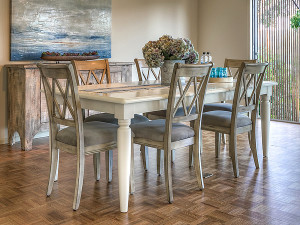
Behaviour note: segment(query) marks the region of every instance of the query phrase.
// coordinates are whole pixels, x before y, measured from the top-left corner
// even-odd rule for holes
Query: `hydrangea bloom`
[[[193,64],[197,63],[199,60],[199,55],[194,49],[194,47],[189,39],[184,38],[184,39],[181,38],[175,39],[171,36],[167,35],[164,35],[156,41],[149,41],[143,48],[143,54],[146,61],[149,67],[158,67],[162,66],[164,60],[185,60],[186,63]]]

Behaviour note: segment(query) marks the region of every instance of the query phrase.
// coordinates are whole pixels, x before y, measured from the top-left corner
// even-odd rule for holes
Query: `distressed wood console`
[[[8,143],[12,146],[15,142],[15,131],[20,135],[21,145],[22,150],[32,150],[32,141],[35,135],[39,132],[47,131],[49,127],[46,101],[43,93],[41,93],[41,82],[39,69],[37,68],[36,64],[9,64],[5,66],[7,70],[7,81],[8,91],[7,95],[8,113]],[[113,83],[128,82],[132,81],[132,63],[128,63],[110,62],[110,68],[111,78]]]

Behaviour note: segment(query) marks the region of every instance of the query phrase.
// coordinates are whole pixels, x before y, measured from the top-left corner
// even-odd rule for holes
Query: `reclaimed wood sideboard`
[[[15,135],[16,131],[20,135],[21,146],[22,150],[32,150],[32,142],[35,135],[39,132],[43,132],[49,130],[49,122],[46,102],[44,94],[41,91],[42,84],[41,86],[40,72],[36,65],[37,64],[9,64],[5,66],[7,70],[7,86],[8,94],[7,92],[8,124],[8,143],[12,146],[15,142]],[[132,63],[128,63],[110,62],[110,68],[111,78],[113,83],[128,82],[132,81]]]

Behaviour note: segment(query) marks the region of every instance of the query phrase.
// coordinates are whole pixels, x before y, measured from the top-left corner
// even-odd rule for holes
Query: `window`
[[[265,80],[270,80],[278,82],[278,86],[274,88],[271,100],[271,119],[287,121],[300,122],[299,117],[299,112],[300,106],[299,102],[300,94],[299,90],[300,82],[300,28],[296,29],[291,28],[290,22],[290,18],[296,14],[297,9],[296,4],[299,0],[295,0],[295,3],[291,0],[253,0],[253,19],[253,34],[252,38],[253,42],[253,55],[261,62],[269,61],[269,66],[266,75]]]

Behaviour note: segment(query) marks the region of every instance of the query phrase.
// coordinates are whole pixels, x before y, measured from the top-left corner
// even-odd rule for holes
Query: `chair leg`
[[[164,154],[163,150],[157,149],[157,175],[158,175],[160,176],[162,172],[163,161],[164,159]]]
[[[133,194],[135,192],[135,188],[134,173],[134,145],[133,140],[132,138],[131,151],[131,157],[130,172],[130,181],[129,190],[130,194]]]
[[[259,165],[257,152],[256,143],[256,139],[255,128],[256,127],[252,128],[251,135],[250,134],[251,140],[250,147],[252,151],[253,156],[256,168],[257,169],[259,169]]]
[[[248,134],[248,140],[250,147],[251,145],[251,132],[253,131],[249,131]]]
[[[189,145],[189,167],[192,167],[193,165],[193,148],[194,148],[192,144],[190,147]],[[194,128],[195,124],[195,121],[191,121],[190,123],[190,127]]]
[[[194,149],[193,153],[194,157],[194,166],[197,179],[198,185],[201,191],[202,190],[204,189],[204,185],[202,169],[201,160],[200,148],[199,144],[194,144]]]
[[[141,151],[143,163],[144,169],[146,171],[148,171],[149,165],[149,160],[148,147],[144,145],[141,145],[140,151]]]
[[[106,178],[107,182],[111,182],[112,180],[112,176],[113,160],[113,150],[110,150],[105,152],[106,169]]]
[[[222,133],[222,143],[225,144],[226,144],[226,134]],[[221,101],[221,103],[225,103],[225,101]]]
[[[200,139],[198,140],[201,140],[200,145],[200,154],[204,153],[203,152],[203,148],[202,135],[202,130],[200,130],[199,133],[199,137]]]
[[[175,161],[175,152],[174,148],[171,152],[171,162],[174,163]]]
[[[59,149],[56,151],[58,151],[57,156],[57,165],[55,177],[54,182],[58,181],[58,177],[59,163]]]
[[[193,165],[193,145],[189,146],[189,167],[192,167]]]
[[[234,175],[236,178],[239,177],[239,170],[238,165],[237,152],[236,145],[237,139],[236,134],[230,134],[229,149],[230,154],[231,156],[233,167]]]
[[[93,156],[94,173],[94,174],[96,181],[99,181],[100,179],[100,152],[96,153],[94,153]]]
[[[78,154],[77,157],[77,170],[76,181],[75,192],[73,204],[73,210],[76,211],[79,207],[81,197],[83,182],[84,173],[84,169],[85,155],[83,154]]]
[[[221,133],[215,132],[215,157],[218,158],[220,153],[220,147],[221,137]]]
[[[164,167],[165,177],[165,181],[167,196],[167,201],[170,203],[174,202],[173,201],[173,196],[172,183],[172,179],[171,162],[171,150],[165,149],[164,150]]]
[[[226,144],[226,134],[222,133],[222,137],[221,135],[222,139],[222,143],[225,144]]]
[[[53,188],[53,182],[54,184],[57,169],[58,155],[58,149],[52,147],[50,157],[50,168],[48,184],[47,192],[47,196],[50,196]]]

